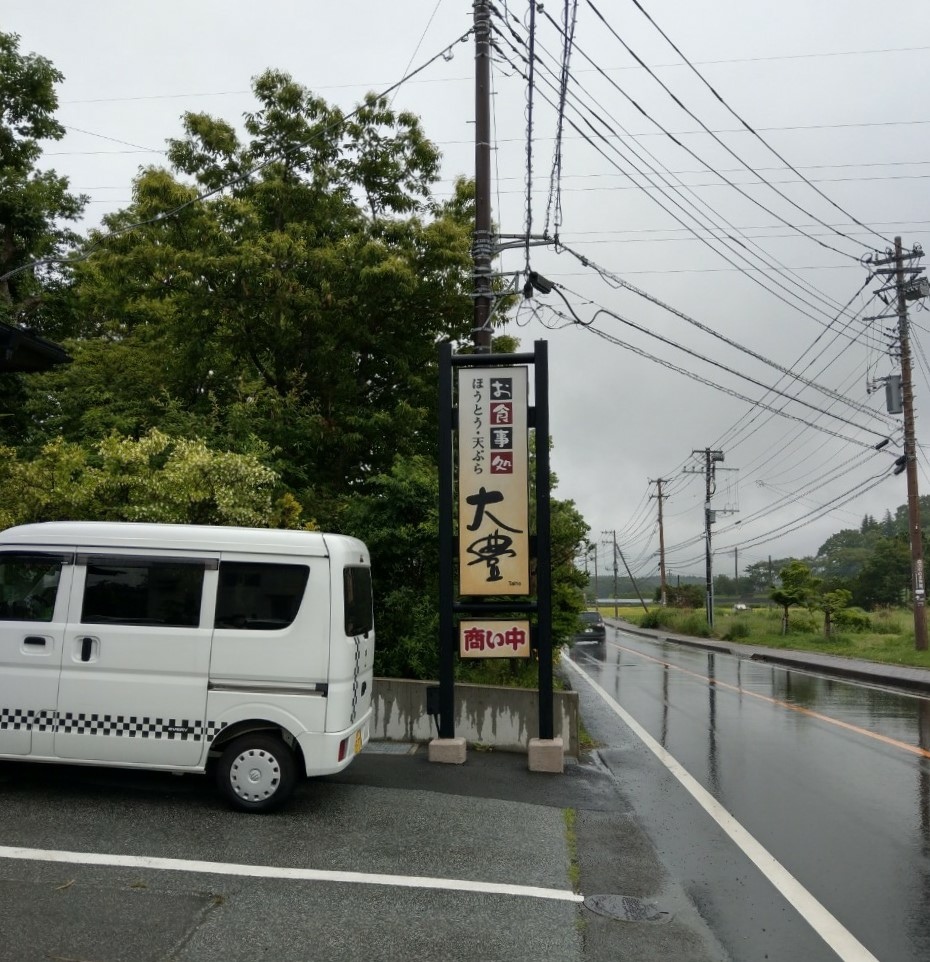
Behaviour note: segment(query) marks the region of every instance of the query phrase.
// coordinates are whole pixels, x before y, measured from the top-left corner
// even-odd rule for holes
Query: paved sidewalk
[[[813,652],[780,649],[699,638],[658,630],[643,629],[619,619],[605,618],[606,622],[612,626],[635,635],[728,654],[738,657],[780,665],[889,687],[930,693],[930,669],[879,663],[866,660]]]

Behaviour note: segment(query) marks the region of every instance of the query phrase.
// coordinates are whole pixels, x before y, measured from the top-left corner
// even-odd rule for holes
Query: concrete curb
[[[741,645],[641,628],[619,619],[604,619],[611,626],[635,635],[767,663],[866,682],[887,687],[930,694],[930,669],[886,664],[851,658],[785,649],[774,649],[761,646]]]

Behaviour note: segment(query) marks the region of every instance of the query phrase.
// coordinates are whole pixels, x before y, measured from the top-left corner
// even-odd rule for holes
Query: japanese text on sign
[[[530,633],[528,621],[487,620],[489,621],[464,621],[459,624],[461,658],[530,657]]]
[[[459,442],[459,533],[460,591],[462,595],[529,595],[528,474],[527,413],[528,375],[525,367],[460,370],[458,388],[460,415]]]

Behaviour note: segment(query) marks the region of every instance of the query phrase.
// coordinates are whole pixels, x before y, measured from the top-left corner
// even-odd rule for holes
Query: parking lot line
[[[264,865],[257,865],[87,852],[79,852],[0,846],[0,858],[17,860],[168,871],[301,881],[341,882],[351,884],[391,886],[407,888],[467,892],[579,903],[584,902],[584,896],[569,890],[531,886],[434,877],[392,875]]]

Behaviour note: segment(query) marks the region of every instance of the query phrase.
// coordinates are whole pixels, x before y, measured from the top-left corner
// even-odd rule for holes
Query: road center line
[[[19,860],[156,870],[302,881],[317,881],[463,892],[552,900],[574,903],[583,903],[584,896],[568,890],[457,879],[337,871],[153,857],[53,850],[0,846],[0,858]]]
[[[767,702],[774,705],[818,720],[883,743],[901,750],[926,758],[930,758],[930,750],[925,749],[829,716],[813,710],[710,677],[649,655],[636,649],[626,647],[615,642],[608,643],[623,651],[690,676],[712,685]]]
[[[696,801],[838,956],[844,962],[880,962],[877,958],[863,945],[793,876],[689,772],[595,681],[568,657],[564,655],[562,661],[583,678],[621,720],[629,727]]]

